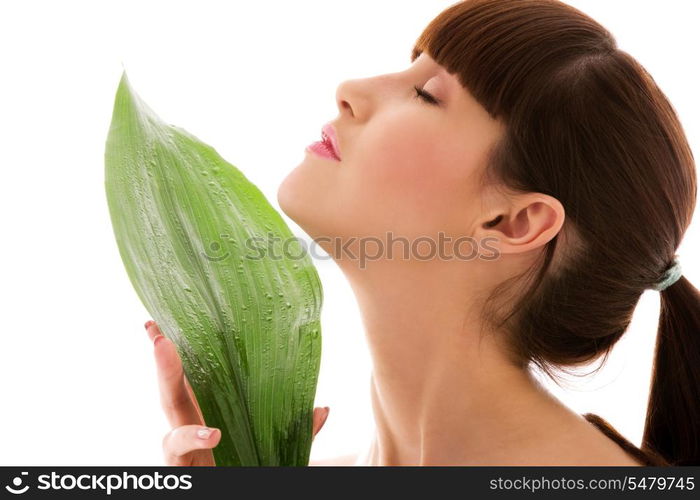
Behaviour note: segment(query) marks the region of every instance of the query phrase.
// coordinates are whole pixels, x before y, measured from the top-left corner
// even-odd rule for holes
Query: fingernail
[[[204,427],[206,428],[199,429],[197,432],[197,437],[203,439],[207,439],[211,434],[212,430],[208,428]]]
[[[145,324],[144,326],[146,330],[147,329],[155,322],[152,320],[148,320]]]
[[[158,342],[164,338],[164,335],[159,335],[161,334],[154,336],[154,348],[158,343]]]
[[[328,414],[330,410],[331,409],[327,406],[323,408],[326,410],[326,415],[328,415]]]

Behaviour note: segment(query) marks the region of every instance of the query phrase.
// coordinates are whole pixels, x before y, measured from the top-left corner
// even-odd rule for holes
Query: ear
[[[513,254],[526,252],[542,246],[551,240],[560,231],[565,219],[565,212],[563,206],[556,198],[540,193],[519,194],[509,198],[510,202],[508,207],[501,209],[499,213],[492,212],[482,221],[476,231],[478,240],[483,241],[483,238],[495,238],[489,248],[498,248],[500,254]]]

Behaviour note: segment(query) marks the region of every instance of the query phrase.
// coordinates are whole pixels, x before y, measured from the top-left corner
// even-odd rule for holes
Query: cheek
[[[439,227],[447,228],[456,225],[456,215],[466,201],[468,177],[464,164],[460,159],[464,155],[454,141],[434,133],[428,134],[425,127],[413,127],[386,125],[384,133],[375,135],[363,142],[362,152],[347,172],[347,185],[352,204],[362,213],[368,218],[393,230],[400,226],[408,232],[416,231],[425,233]]]

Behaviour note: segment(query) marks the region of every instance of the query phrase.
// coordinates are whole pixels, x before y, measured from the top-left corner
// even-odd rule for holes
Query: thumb
[[[318,433],[325,423],[329,413],[329,407],[318,407],[314,409],[313,417],[312,438]]]

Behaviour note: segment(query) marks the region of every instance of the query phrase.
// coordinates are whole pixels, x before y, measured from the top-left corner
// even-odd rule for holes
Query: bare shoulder
[[[351,466],[356,464],[359,454],[358,452],[353,454],[348,454],[336,457],[314,460],[310,461],[309,466]]]
[[[581,446],[581,465],[602,466],[642,466],[646,465],[620,447],[617,443],[610,441],[600,445],[590,445],[586,447]]]
[[[599,420],[585,419],[580,420],[583,426],[576,432],[570,434],[568,439],[561,440],[566,444],[565,449],[569,452],[567,458],[576,465],[609,466],[645,466],[642,461],[632,453],[633,445],[599,416]],[[604,428],[601,422],[606,423]]]
[[[644,458],[641,458],[642,452],[606,420],[600,416],[590,413],[582,415],[584,421],[588,424],[595,435],[599,445],[598,449],[601,453],[601,457],[609,461],[610,465],[633,466],[645,466]]]
[[[532,438],[512,453],[508,463],[496,463],[490,460],[488,465],[584,466],[641,466],[646,465],[631,452],[633,446],[618,433],[607,432],[590,421],[576,417],[563,426],[552,427],[542,432],[533,432]]]

